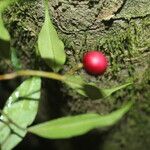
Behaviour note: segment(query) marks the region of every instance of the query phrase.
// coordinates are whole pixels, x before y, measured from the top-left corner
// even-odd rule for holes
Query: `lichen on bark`
[[[71,114],[75,114],[89,112],[96,112],[102,114],[106,114],[121,105],[124,101],[133,99],[137,102],[125,119],[124,119],[110,130],[103,138],[105,142],[97,144],[97,148],[105,150],[111,149],[118,150],[123,149],[136,150],[141,149],[148,150],[150,141],[149,116],[148,118],[150,104],[148,100],[150,96],[149,90],[150,74],[149,67],[150,49],[150,0],[138,0],[134,1],[130,0],[83,0],[79,1],[75,0],[51,0],[49,3],[49,7],[53,22],[59,34],[65,45],[65,49],[67,56],[67,61],[62,72],[64,73],[74,66],[82,61],[82,56],[86,51],[98,49],[104,52],[107,56],[109,60],[109,68],[103,76],[95,77],[89,75],[83,70],[78,71],[77,74],[83,76],[87,81],[94,82],[102,87],[111,87],[125,82],[131,79],[137,80],[136,81],[135,85],[117,93],[113,97],[108,100],[103,99],[97,100],[86,99],[78,95],[73,91],[65,86],[61,87],[62,91],[63,99],[59,108],[60,116]],[[37,59],[35,49],[35,44],[44,19],[44,9],[41,0],[35,1],[23,1],[8,8],[4,15],[4,19],[12,38],[11,45],[17,48],[19,57],[21,60],[24,68],[50,69],[43,65],[37,64]],[[53,105],[59,104],[52,100]]]

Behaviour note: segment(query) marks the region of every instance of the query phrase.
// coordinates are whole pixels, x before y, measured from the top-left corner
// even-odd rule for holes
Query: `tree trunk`
[[[106,150],[146,150],[150,149],[150,121],[149,117],[150,111],[150,103],[149,99],[150,95],[149,89],[150,89],[150,22],[150,0],[68,0],[50,0],[49,5],[50,11],[52,16],[53,22],[59,34],[65,45],[65,49],[67,56],[67,61],[62,72],[64,73],[82,61],[82,56],[86,51],[93,50],[101,50],[107,55],[109,62],[109,68],[105,74],[97,77],[89,75],[82,69],[76,72],[88,80],[95,83],[102,87],[111,87],[123,83],[132,79],[136,81],[133,86],[118,92],[108,99],[102,99],[96,100],[86,99],[78,95],[72,90],[53,81],[44,80],[43,85],[43,94],[44,96],[39,115],[40,120],[44,121],[53,118],[66,115],[90,112],[96,112],[100,114],[106,114],[117,108],[119,108],[123,102],[130,100],[135,100],[136,102],[128,114],[118,123],[114,126],[104,130],[91,132],[83,136],[71,139],[70,140],[56,141],[54,143],[56,150],[78,150],[83,149]],[[41,0],[21,2],[11,7],[5,12],[4,17],[8,29],[9,29],[12,39],[11,43],[17,50],[18,55],[23,65],[23,68],[27,68],[49,70],[45,63],[36,58],[35,49],[35,44],[44,19],[44,9]],[[58,95],[58,89],[60,90]]]

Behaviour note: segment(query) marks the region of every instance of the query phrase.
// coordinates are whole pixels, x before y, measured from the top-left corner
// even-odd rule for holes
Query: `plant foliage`
[[[65,117],[50,121],[37,125],[34,126],[29,128],[28,131],[38,135],[45,138],[55,139],[62,138],[70,138],[72,137],[81,135],[86,133],[95,128],[99,128],[106,127],[113,125],[115,123],[120,119],[121,119],[124,114],[129,110],[132,105],[132,102],[130,102],[126,104],[126,105],[119,109],[107,115],[102,116],[98,114],[85,114],[74,116]]]
[[[64,46],[63,42],[59,39],[58,35],[50,19],[48,8],[48,5],[46,0],[45,5],[45,20],[41,30],[38,37],[38,48],[40,56],[42,57],[49,66],[50,67],[56,72],[58,72],[62,66],[65,62],[66,58],[66,55],[64,51]]]
[[[29,79],[28,79],[21,84],[12,94],[7,101],[0,117],[0,142],[1,150],[10,150],[16,146],[22,139],[26,134],[26,127],[30,125],[34,120],[37,113],[40,96],[41,83],[41,79],[39,78],[34,77]]]

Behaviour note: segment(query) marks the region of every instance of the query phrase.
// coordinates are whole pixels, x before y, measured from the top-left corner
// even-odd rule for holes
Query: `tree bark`
[[[97,77],[89,75],[82,69],[76,73],[82,76],[88,81],[96,83],[101,87],[111,87],[123,83],[132,79],[136,81],[133,86],[120,91],[107,100],[103,99],[96,100],[86,99],[78,95],[72,90],[55,82],[46,80],[43,84],[43,92],[44,98],[41,109],[42,117],[42,121],[60,116],[90,112],[96,112],[100,114],[106,114],[115,109],[120,107],[122,103],[128,100],[136,100],[135,104],[128,114],[121,121],[111,128],[100,131],[91,132],[84,136],[57,143],[56,149],[63,149],[60,145],[65,143],[64,150],[70,149],[71,150],[89,149],[102,150],[148,150],[150,141],[150,121],[149,117],[150,109],[150,103],[149,99],[150,95],[149,89],[150,89],[150,23],[150,0],[75,0],[51,0],[49,3],[49,8],[52,16],[52,20],[59,34],[65,45],[65,49],[67,56],[67,61],[63,69],[62,73],[64,73],[82,61],[82,57],[85,52],[91,50],[101,50],[107,55],[109,62],[109,68],[105,74]],[[15,47],[23,65],[23,68],[50,70],[42,60],[37,59],[35,49],[35,44],[44,19],[44,9],[41,0],[29,1],[21,2],[12,6],[5,12],[4,17],[6,25],[10,32],[12,38],[11,45]],[[61,92],[58,94],[52,94],[58,91],[58,87]],[[45,107],[45,105],[50,105],[49,108]]]

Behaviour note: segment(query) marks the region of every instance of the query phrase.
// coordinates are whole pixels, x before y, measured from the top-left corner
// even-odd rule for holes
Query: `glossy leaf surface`
[[[37,113],[40,96],[41,80],[42,79],[38,78],[33,77],[33,78],[28,79],[21,84],[12,94],[9,98],[3,110],[3,115],[0,116],[0,142],[1,150],[10,150],[16,146],[22,139],[25,136],[26,132],[26,127],[30,125],[34,120]]]

